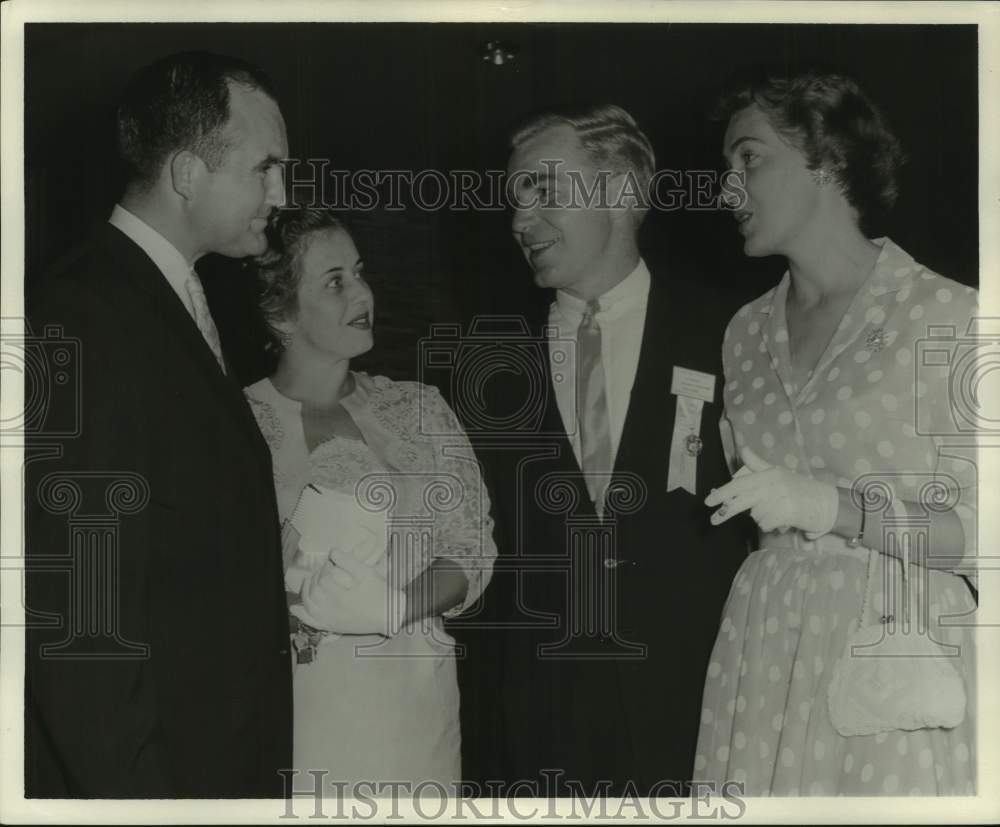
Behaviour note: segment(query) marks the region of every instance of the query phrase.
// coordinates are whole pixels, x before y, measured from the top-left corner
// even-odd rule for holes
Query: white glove
[[[714,525],[719,525],[735,515],[748,510],[762,532],[770,532],[785,527],[801,529],[811,540],[829,532],[835,524],[839,507],[839,495],[836,487],[785,469],[772,466],[745,447],[739,452],[749,473],[738,473],[729,483],[711,492],[704,502],[709,506],[722,505],[711,515],[710,522]]]
[[[334,549],[322,567],[304,580],[300,589],[301,604],[291,605],[289,611],[309,626],[341,634],[380,634],[389,638],[400,630],[406,611],[406,593],[389,585],[384,575],[347,552]]]

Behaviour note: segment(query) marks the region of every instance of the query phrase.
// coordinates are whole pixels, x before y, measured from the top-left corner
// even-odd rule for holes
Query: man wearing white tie
[[[193,52],[168,56],[137,72],[126,88],[117,115],[117,139],[130,180],[106,227],[57,267],[28,311],[34,331],[55,325],[79,343],[79,437],[63,440],[58,458],[30,462],[27,477],[28,608],[57,616],[59,626],[29,625],[27,640],[25,783],[28,797],[114,798],[281,797],[284,789],[278,771],[291,763],[291,691],[287,617],[269,451],[227,362],[194,264],[207,253],[241,257],[263,253],[268,214],[284,200],[280,162],[288,153],[285,125],[269,81],[257,68],[234,58]],[[52,479],[81,492],[78,517],[95,503],[120,501],[107,492],[124,483],[135,504],[117,519],[117,542],[81,553],[71,544],[65,509],[54,508],[47,487]],[[72,561],[57,572],[37,570],[31,559],[60,560]]]
[[[545,386],[533,424],[503,435],[509,446],[482,454],[490,468],[502,561],[487,599],[503,628],[496,630],[502,762],[492,769],[513,782],[551,776],[559,793],[670,795],[691,779],[704,675],[730,581],[746,551],[739,525],[723,536],[711,532],[700,495],[728,480],[718,428],[721,411],[720,348],[730,303],[672,269],[652,275],[640,253],[637,238],[655,165],[651,144],[624,109],[606,105],[545,113],[530,120],[512,137],[507,190],[516,198],[511,228],[539,286],[556,291],[546,315],[531,323]],[[495,380],[497,406],[524,397],[523,373],[507,372]]]

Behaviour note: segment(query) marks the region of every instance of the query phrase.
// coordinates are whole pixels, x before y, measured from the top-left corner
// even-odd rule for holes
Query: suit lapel
[[[244,434],[258,453],[264,445],[259,430],[240,387],[235,379],[227,362],[227,373],[223,374],[216,359],[184,305],[156,266],[143,250],[117,228],[109,225],[105,228],[107,244],[114,260],[122,263],[120,270],[109,279],[109,289],[114,290],[128,289],[142,303],[153,322],[161,325],[164,339],[176,345],[176,350],[206,385],[209,391],[240,425],[238,430]]]
[[[548,324],[548,305],[544,312],[532,327],[538,340],[543,343],[540,355],[542,375],[544,379],[546,390],[541,428],[549,444],[555,443],[559,455],[551,461],[555,470],[568,475],[574,482],[580,497],[581,509],[593,512],[594,508],[582,477],[582,471],[574,453],[572,442],[566,432],[564,422],[556,400],[545,328]]]
[[[560,456],[558,461],[560,465],[565,465],[579,472],[580,468],[576,460],[571,441],[565,430],[565,425],[556,400],[548,346],[548,339],[544,331],[548,324],[547,309],[545,316],[537,320],[532,328],[541,344],[540,365],[545,384],[544,410],[541,425],[542,433],[550,435],[558,444]]]
[[[672,301],[668,290],[654,279],[651,281],[638,364],[614,467],[614,474],[629,472],[640,474],[650,485],[660,485],[657,475],[663,475],[662,487],[666,487],[666,474],[670,436],[673,430],[675,412],[670,395],[671,354],[682,352],[678,338],[683,327],[677,311],[682,302]],[[556,402],[548,350],[542,356],[542,368],[547,390],[543,420],[544,433],[557,435],[560,458],[553,461],[559,470],[572,473],[578,481],[582,503],[593,509],[584,484],[581,471]],[[547,313],[532,326],[540,340],[544,341],[543,328],[547,321]]]
[[[672,316],[677,312],[665,288],[651,281],[638,364],[614,467],[615,472],[637,471],[641,468],[649,469],[650,450],[661,441],[668,443],[673,429],[674,409],[670,404],[671,354],[679,352],[675,338],[680,327]],[[653,458],[666,469],[668,457],[664,452],[662,457]]]

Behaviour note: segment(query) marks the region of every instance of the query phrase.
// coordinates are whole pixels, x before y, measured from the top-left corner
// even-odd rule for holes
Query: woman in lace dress
[[[744,782],[747,795],[963,795],[975,792],[974,588],[963,576],[976,552],[976,478],[974,458],[955,418],[947,366],[960,364],[970,350],[961,341],[976,308],[976,292],[921,266],[890,240],[866,238],[859,223],[894,201],[898,146],[882,118],[854,83],[837,75],[802,75],[745,87],[724,102],[724,156],[746,179],[729,193],[747,256],[784,255],[789,268],[778,285],[734,315],[723,340],[725,413],[721,426],[742,466],[731,482],[706,498],[715,524],[748,510],[760,528],[760,549],[748,557],[734,581],[708,669],[694,777]],[[885,638],[866,652],[888,656],[939,644],[950,646],[948,659],[844,657],[848,638],[861,620],[864,603],[864,627]],[[911,600],[910,622],[926,611],[930,634],[903,640],[906,592]],[[879,498],[861,499],[851,493],[874,481]],[[953,670],[925,684],[922,666]],[[937,359],[924,359],[922,348],[931,334]],[[877,667],[879,684],[858,677]],[[927,684],[932,691],[921,699],[913,693]]]
[[[279,513],[284,522],[286,579],[296,653],[294,677],[294,761],[299,789],[314,782],[303,773],[322,769],[325,784],[390,781],[452,783],[461,777],[458,691],[452,638],[445,632],[441,618],[455,616],[475,601],[489,580],[494,553],[487,497],[472,450],[457,420],[436,389],[413,382],[399,382],[350,370],[349,359],[372,348],[373,296],[363,277],[363,265],[348,231],[326,211],[285,210],[271,229],[271,251],[260,261],[261,307],[278,349],[277,369],[245,391],[271,450]],[[324,493],[323,507],[337,511],[329,537],[320,541],[321,554],[307,554],[291,518],[306,486],[309,494]]]

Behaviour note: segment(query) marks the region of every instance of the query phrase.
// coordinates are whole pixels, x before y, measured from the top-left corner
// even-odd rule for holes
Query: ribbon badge
[[[692,494],[696,494],[697,458],[702,452],[704,444],[700,435],[702,412],[705,402],[713,402],[715,393],[715,379],[714,375],[674,365],[671,389],[671,393],[678,397],[668,467],[668,493],[680,487]]]

